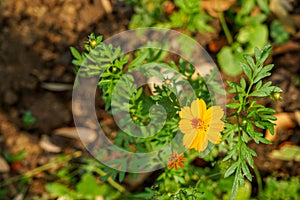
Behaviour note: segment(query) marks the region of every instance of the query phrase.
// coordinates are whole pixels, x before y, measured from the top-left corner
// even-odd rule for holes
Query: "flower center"
[[[198,118],[194,118],[194,120],[193,118],[191,122],[193,127],[193,128],[207,132],[206,131],[208,130],[209,126],[209,124],[202,120]]]

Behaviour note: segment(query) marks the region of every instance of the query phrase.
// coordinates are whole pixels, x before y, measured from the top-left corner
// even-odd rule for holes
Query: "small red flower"
[[[185,165],[181,162],[186,160],[187,159],[183,158],[183,153],[182,153],[178,155],[178,153],[174,151],[170,157],[168,161],[168,168],[170,168],[174,167],[176,171],[177,169],[178,171],[178,166],[176,165],[179,165],[182,169],[184,166]]]

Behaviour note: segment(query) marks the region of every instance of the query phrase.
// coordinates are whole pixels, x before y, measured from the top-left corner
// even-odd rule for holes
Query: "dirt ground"
[[[59,152],[68,153],[82,147],[72,139],[56,140],[53,132],[60,128],[73,127],[72,110],[72,87],[75,76],[73,67],[71,63],[72,58],[69,47],[74,46],[83,50],[83,43],[91,32],[102,35],[106,38],[127,29],[132,9],[113,0],[110,7],[97,1],[87,0],[53,0],[49,1],[39,0],[7,0],[1,4],[0,17],[0,132],[0,158],[3,153],[15,154],[23,150],[27,151],[27,156],[22,160],[21,167],[11,167],[0,175],[0,179],[22,173],[46,163]],[[274,83],[283,89],[282,100],[278,102],[267,100],[261,103],[275,108],[277,112],[287,114],[280,120],[290,120],[292,125],[279,127],[277,135],[273,140],[273,145],[251,145],[258,153],[256,164],[264,177],[275,172],[292,175],[300,175],[299,162],[274,160],[270,158],[269,153],[275,149],[279,149],[286,144],[300,145],[300,121],[299,117],[300,107],[300,37],[295,36],[287,43],[279,47],[274,47],[272,61],[276,66],[270,79]],[[44,192],[43,185],[46,181],[40,178],[33,182],[29,190],[33,194],[40,194]],[[32,125],[25,125],[22,118],[28,110],[37,121]],[[215,35],[206,38],[206,44],[219,36]],[[45,139],[49,139],[57,145],[53,147]],[[233,79],[224,75],[224,80]],[[105,121],[109,127],[110,120]]]

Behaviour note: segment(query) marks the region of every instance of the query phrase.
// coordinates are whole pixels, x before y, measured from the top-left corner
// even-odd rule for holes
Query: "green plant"
[[[23,115],[22,117],[22,121],[25,126],[29,126],[33,125],[36,121],[36,119],[28,109]]]
[[[248,54],[253,55],[253,49],[256,47],[261,48],[268,43],[268,35],[269,37],[268,27],[265,21],[270,11],[267,4],[264,0],[241,0],[234,6],[241,9],[237,12],[234,11],[234,8],[227,11],[226,17],[233,18],[234,20],[234,28],[236,29],[237,33],[233,42],[231,38],[232,37],[229,31],[225,31],[228,29],[226,24],[225,19],[219,18],[221,19],[223,30],[230,36],[226,37],[230,46],[223,47],[217,56],[218,62],[222,70],[227,74],[232,76],[236,76],[242,73],[242,69],[239,63],[244,61],[243,60],[242,54]],[[250,14],[255,8],[260,8],[260,12],[254,16]]]
[[[247,78],[247,80],[243,78],[240,79],[240,83],[231,82],[227,82],[231,88],[229,92],[235,95],[234,98],[235,102],[229,103],[227,107],[234,110],[234,114],[227,116],[226,128],[224,132],[224,141],[228,146],[229,151],[223,161],[230,161],[230,166],[225,173],[225,177],[228,177],[233,174],[235,175],[232,191],[232,198],[233,198],[239,187],[245,185],[245,177],[250,181],[252,181],[252,176],[249,168],[254,168],[253,156],[257,156],[256,152],[247,146],[247,143],[253,140],[257,143],[261,143],[270,144],[270,142],[264,138],[263,130],[268,129],[274,135],[274,122],[277,118],[272,115],[275,114],[275,110],[266,107],[256,102],[261,98],[269,97],[274,93],[282,93],[281,89],[273,85],[270,81],[263,83],[263,79],[271,75],[271,71],[274,66],[273,64],[264,66],[265,61],[269,55],[271,50],[271,46],[267,44],[260,52],[256,47],[254,52],[255,60],[248,55],[243,56],[248,63],[241,63],[241,66]]]
[[[270,26],[270,35],[274,42],[278,45],[282,44],[287,41],[289,40],[289,34],[284,28],[282,24],[277,20],[273,20]]]
[[[165,22],[166,20],[162,6],[161,6],[165,0],[153,0],[155,1],[149,0],[143,0],[139,1],[127,1],[127,3],[135,5],[134,6],[134,10],[135,14],[132,17],[130,23],[129,28],[132,29],[143,27],[150,27],[160,22]]]
[[[234,95],[234,102],[227,104],[228,108],[234,110],[234,114],[226,116],[226,127],[223,133],[222,143],[217,147],[212,145],[219,143],[222,136],[219,132],[223,130],[224,123],[221,119],[224,113],[219,106],[214,106],[215,99],[211,97],[205,80],[210,80],[209,75],[205,77],[195,76],[195,70],[191,64],[183,60],[165,62],[160,55],[166,53],[161,50],[154,51],[146,47],[138,49],[136,53],[125,55],[120,48],[102,42],[102,37],[91,34],[89,39],[98,42],[95,46],[90,42],[85,45],[87,52],[80,53],[74,48],[70,49],[75,58],[73,62],[77,67],[82,66],[77,72],[78,76],[77,80],[80,85],[80,77],[99,77],[98,85],[101,89],[105,107],[116,119],[121,130],[117,131],[114,140],[116,146],[101,150],[103,154],[107,154],[111,151],[118,151],[119,146],[130,152],[150,152],[170,143],[179,130],[182,134],[177,138],[179,142],[171,145],[171,149],[179,149],[185,147],[189,150],[179,155],[173,150],[168,166],[176,169],[166,169],[162,175],[157,179],[157,185],[141,194],[134,194],[127,198],[134,197],[165,199],[171,198],[219,198],[226,195],[232,199],[237,195],[243,195],[249,199],[250,191],[249,182],[245,181],[245,176],[251,183],[252,179],[250,168],[254,167],[253,156],[256,156],[256,152],[248,147],[248,143],[253,140],[257,143],[271,143],[263,137],[262,130],[267,129],[274,134],[274,110],[257,103],[258,99],[269,97],[276,93],[282,93],[281,89],[275,86],[270,82],[263,83],[263,79],[271,75],[272,65],[263,66],[270,53],[272,47],[268,45],[261,50],[255,48],[254,52],[255,60],[249,55],[244,56],[245,62],[240,63],[247,79],[241,78],[239,83],[227,82],[231,88],[229,92]],[[110,179],[114,181],[117,177],[120,183],[125,177],[129,160],[138,167],[143,168],[157,164],[164,165],[163,160],[155,159],[139,158],[128,156],[125,151],[119,151],[119,155],[92,170],[100,169],[103,173],[99,173],[101,181]],[[216,163],[218,152],[225,151],[227,156],[213,168],[219,170],[217,177],[210,180],[210,171],[204,171],[189,164],[194,158],[211,150],[213,155],[208,155],[206,159]],[[149,85],[138,87],[136,81],[142,79],[146,80],[154,75],[161,81],[162,85],[156,85],[151,89]],[[177,90],[178,86],[183,86],[188,84],[192,86],[195,95],[185,95],[184,90]],[[233,184],[230,193],[227,185],[229,179]],[[171,156],[162,152],[159,156],[166,158]],[[164,66],[168,70],[162,71],[156,66]],[[164,107],[168,112],[164,113],[157,105]],[[206,128],[210,126],[214,127],[214,131],[210,132]],[[139,133],[138,137],[128,135],[128,133]],[[204,134],[208,138],[204,139],[198,133]],[[192,113],[200,107],[201,112]],[[166,121],[160,128],[160,121]],[[118,191],[124,194],[129,195],[123,190]],[[182,108],[179,100],[186,106]],[[151,123],[150,129],[145,127]],[[101,155],[95,156],[101,159]],[[217,84],[214,89],[218,90]],[[176,161],[179,156],[181,160]],[[223,174],[227,179],[223,179]]]
[[[98,175],[102,176],[106,174],[101,169],[101,165],[94,160],[87,159],[81,164],[75,168],[69,165],[64,167],[59,170],[54,174],[55,178],[55,182],[50,182],[46,184],[46,189],[50,196],[55,198],[59,197],[63,197],[66,199],[90,199],[92,200],[98,197],[107,197],[106,199],[120,199],[120,193],[124,191],[123,187],[118,184],[111,179],[106,183],[99,180]]]
[[[4,158],[10,163],[11,163],[15,162],[20,161],[24,158],[25,158],[27,153],[25,152],[27,151],[22,151],[14,155],[6,153],[4,153]]]
[[[276,200],[285,199],[293,199],[295,200],[299,198],[300,194],[300,182],[299,178],[293,177],[291,179],[287,180],[276,180],[276,178],[272,177],[268,177],[266,181],[266,185],[265,188],[263,192],[259,194],[259,199],[272,199]]]
[[[170,22],[168,22],[164,25],[168,28],[179,28],[193,32],[197,31],[198,32],[206,32],[204,31],[212,32],[215,30],[210,26],[208,24],[212,19],[212,17],[207,14],[201,9],[200,4],[201,0],[193,0],[189,1],[179,0],[175,0],[174,3],[178,8],[178,11],[173,12],[170,16]]]
[[[127,2],[134,5],[135,14],[132,16],[129,27],[131,29],[143,27],[151,27],[153,26],[169,28],[180,28],[186,31],[195,32],[203,32],[207,31],[212,32],[215,30],[208,24],[212,19],[212,17],[205,13],[200,6],[201,0],[193,0],[189,1],[179,0],[175,0],[174,2],[163,0],[157,0],[153,1],[145,0],[140,1],[133,1]],[[165,3],[169,3],[174,7],[171,11],[167,11],[163,9]]]

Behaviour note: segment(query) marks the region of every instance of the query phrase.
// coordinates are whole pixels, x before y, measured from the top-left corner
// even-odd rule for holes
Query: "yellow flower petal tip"
[[[222,136],[220,132],[224,130],[224,122],[221,120],[224,114],[223,109],[219,106],[213,106],[207,109],[207,106],[204,100],[200,99],[197,99],[192,102],[190,107],[187,106],[183,107],[179,114],[180,119],[179,126],[180,131],[184,134],[183,141],[184,146],[190,149],[194,149],[200,152],[206,150],[208,143],[208,141],[214,144],[218,144],[222,141]]]

